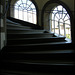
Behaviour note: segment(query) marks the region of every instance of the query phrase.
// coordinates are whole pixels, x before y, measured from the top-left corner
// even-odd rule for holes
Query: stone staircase
[[[73,75],[74,59],[74,52],[72,44],[66,41],[65,38],[66,37],[57,37],[52,33],[45,33],[45,30],[35,29],[33,29],[33,28],[26,25],[27,26],[24,26],[20,24],[7,19],[7,46],[3,48],[2,52],[1,53],[1,62],[0,67],[1,73],[0,75]]]

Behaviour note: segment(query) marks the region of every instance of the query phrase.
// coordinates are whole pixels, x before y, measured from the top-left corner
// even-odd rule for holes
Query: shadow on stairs
[[[74,69],[73,70],[74,66],[74,51],[73,46],[71,42],[67,42],[65,39],[65,37],[57,37],[52,33],[43,33],[45,32],[44,30],[32,29],[32,27],[28,27],[27,25],[25,26],[7,19],[7,46],[3,48],[2,52],[1,50],[0,58],[1,62],[0,67],[0,75],[73,75]]]

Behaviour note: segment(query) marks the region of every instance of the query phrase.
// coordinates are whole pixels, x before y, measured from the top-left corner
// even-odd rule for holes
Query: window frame
[[[65,21],[69,20],[70,23],[70,17],[67,11],[66,10],[62,5],[58,5],[56,6],[51,10],[51,12],[50,12],[50,19],[49,19],[50,21],[49,21],[50,22],[50,32],[52,32],[53,29],[53,33],[58,35],[58,36],[62,36],[71,39],[71,23],[70,24],[65,23]],[[63,24],[63,32],[65,33],[63,35],[61,34],[61,26],[60,23],[62,23]],[[69,27],[69,30],[68,29],[69,33],[68,34],[66,34],[67,28],[66,27],[68,24],[70,27]],[[56,23],[55,22],[57,22],[58,25],[58,28],[56,28]],[[65,20],[66,16],[69,18],[67,20]],[[59,10],[59,7],[61,7],[61,10]],[[58,32],[56,32],[56,29],[58,29]],[[55,17],[58,19],[56,20]],[[59,21],[62,20],[62,22]],[[59,15],[61,14],[62,16]],[[58,16],[56,16],[58,14]],[[54,21],[54,23],[52,23]],[[52,27],[54,28],[52,29]],[[63,15],[64,15],[64,18]],[[54,24],[52,25],[52,24]],[[65,15],[64,14],[65,14]],[[67,16],[68,15],[68,16]],[[53,17],[52,16],[53,16]],[[68,16],[69,16],[69,17]],[[63,18],[62,18],[63,17]],[[54,26],[54,27],[53,27]],[[68,36],[67,35],[68,35]],[[70,36],[69,35],[70,35]],[[69,36],[69,37],[68,36]]]
[[[21,1],[21,2],[21,3],[17,5],[18,8],[17,11],[18,9],[18,16],[17,14],[18,17],[16,18],[20,19],[19,17],[19,8],[19,7],[23,8],[21,6],[22,4],[28,5],[28,7],[27,7],[23,9],[22,8],[22,13],[25,9],[25,13],[26,12],[28,13],[26,14],[31,13],[29,12],[32,11],[32,18],[33,16],[34,18],[33,13],[34,15],[35,14],[35,19],[34,20],[36,19],[36,23],[32,22],[29,23],[39,24],[38,23],[38,15],[37,17],[38,10],[37,6],[34,1],[35,0],[31,1],[30,1],[30,5],[27,4],[28,1],[30,0],[27,0],[26,1],[26,3],[24,3],[22,1],[23,0],[19,0],[14,4],[14,9],[15,7],[16,3],[17,4],[17,2]],[[35,6],[35,12],[36,13],[34,13],[34,10],[34,9],[31,8],[30,6],[33,5]],[[24,16],[22,16],[22,19],[20,20],[22,20],[26,21],[26,20],[24,20]],[[31,9],[33,10],[31,10],[29,11],[28,11],[28,9],[29,7]],[[29,20],[27,19],[27,22],[29,22]],[[26,17],[28,18],[28,16]],[[24,5],[23,6],[24,8]],[[27,8],[27,9],[26,10],[26,8]]]

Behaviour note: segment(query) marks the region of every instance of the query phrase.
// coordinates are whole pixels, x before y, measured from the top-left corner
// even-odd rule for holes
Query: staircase
[[[7,19],[7,46],[5,47],[4,48],[1,53],[1,61],[0,68],[1,72],[0,75],[20,75],[18,74],[23,75],[73,75],[73,69],[74,65],[73,61],[74,55],[73,49],[71,43],[68,43],[65,39],[65,37],[57,37],[52,33],[45,33],[45,30],[35,29],[32,28],[34,27],[30,27],[26,25],[27,26],[24,26],[20,24]]]

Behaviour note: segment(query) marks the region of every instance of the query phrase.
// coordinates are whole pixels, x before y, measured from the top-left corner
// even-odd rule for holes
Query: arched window
[[[67,38],[71,39],[71,28],[70,24],[71,26],[70,21],[70,17],[66,10],[63,6],[59,5],[53,9],[52,10],[50,16],[50,28],[51,32],[52,32],[59,35],[57,36],[60,36],[61,35],[66,37]]]
[[[23,20],[29,22],[36,24],[36,20],[37,22],[36,17],[36,8],[34,4],[33,4],[31,0],[19,0],[15,3],[15,7],[13,8],[15,8],[14,12],[14,16],[15,18]]]

